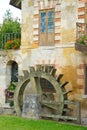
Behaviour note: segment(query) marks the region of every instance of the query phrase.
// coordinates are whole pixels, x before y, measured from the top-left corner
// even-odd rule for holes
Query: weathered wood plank
[[[49,114],[41,114],[41,117],[47,117],[51,118],[49,117],[54,118],[66,120],[70,120],[77,121],[77,118],[76,117],[68,116],[57,115]]]

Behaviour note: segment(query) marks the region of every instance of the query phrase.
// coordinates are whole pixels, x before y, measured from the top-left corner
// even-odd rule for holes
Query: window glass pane
[[[40,31],[42,32],[46,32],[46,12],[42,12],[41,14],[40,23]]]
[[[18,77],[17,79],[18,75],[18,64],[15,62],[12,63],[11,72],[11,81],[14,82],[18,82]]]
[[[48,32],[53,32],[54,28],[54,13],[55,12],[51,11],[49,12],[48,13]]]

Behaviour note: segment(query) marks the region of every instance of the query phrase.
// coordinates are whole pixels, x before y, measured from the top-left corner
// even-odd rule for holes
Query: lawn
[[[31,120],[18,117],[8,116],[0,116],[0,130],[87,130],[87,127],[80,126],[71,124],[59,123],[55,121],[40,120]]]

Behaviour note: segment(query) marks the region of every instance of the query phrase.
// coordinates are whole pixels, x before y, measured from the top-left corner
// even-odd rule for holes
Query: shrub
[[[76,42],[82,44],[87,45],[87,36],[85,34],[84,36],[79,38],[79,39],[76,40]]]
[[[14,106],[14,101],[12,101],[14,100],[10,101],[9,106],[12,107]]]
[[[13,39],[15,40],[10,40],[5,43],[4,49],[18,49],[20,46],[20,40],[18,39]]]
[[[11,90],[15,90],[15,86],[16,87],[13,83],[10,83],[9,87],[8,85],[8,91]]]
[[[17,87],[12,83],[11,82],[7,89],[5,89],[5,93],[6,97],[11,98],[13,98],[15,89]]]

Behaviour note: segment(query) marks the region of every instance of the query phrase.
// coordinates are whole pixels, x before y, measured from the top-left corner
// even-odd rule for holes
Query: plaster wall
[[[22,35],[21,46],[25,47],[25,49],[28,45],[33,43],[33,16],[34,10],[33,1],[29,0],[25,0],[24,2],[23,0],[22,7],[22,11],[23,9],[22,14]]]

